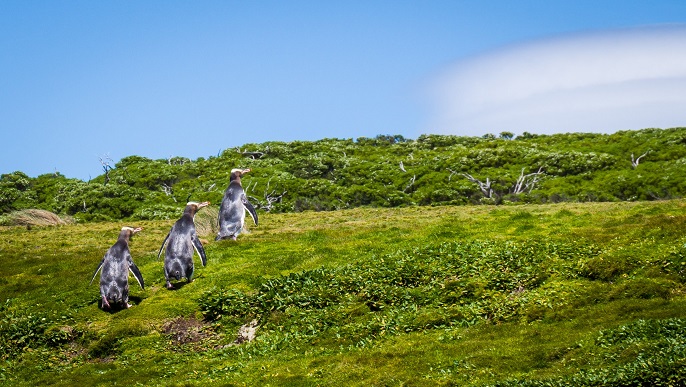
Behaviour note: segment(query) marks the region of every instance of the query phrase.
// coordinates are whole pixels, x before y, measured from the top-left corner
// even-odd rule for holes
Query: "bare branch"
[[[400,170],[403,172],[407,172],[404,167],[402,159],[399,164]]]
[[[256,189],[257,183],[255,180],[254,184],[250,183],[248,185],[244,190],[245,193],[246,191],[246,195],[251,189],[251,184],[254,191],[255,187]]]
[[[259,159],[263,157],[266,154],[270,152],[270,148],[267,146],[265,150],[266,151],[243,151],[238,147],[236,147],[236,151],[242,155],[242,156],[251,158],[252,159]]]
[[[640,159],[647,155],[650,151],[646,151],[646,152],[637,158],[634,158],[634,154],[632,152],[631,157],[632,165],[632,169],[636,169],[638,166],[640,162]]]
[[[489,178],[486,178],[486,182],[483,182],[466,173],[461,173],[461,175],[468,179],[470,181],[478,185],[481,191],[487,199],[488,198],[492,198],[494,193],[492,188],[491,187],[491,183],[492,183]]]
[[[105,185],[110,181],[109,173],[113,168],[110,163],[114,161],[111,158],[108,154],[105,154],[104,157],[100,157],[99,160],[101,164],[103,171],[105,174]]]
[[[542,171],[542,167],[539,167],[539,171],[525,175],[524,174],[524,168],[522,168],[521,174],[517,181],[513,187],[512,192],[514,194],[518,194],[526,191],[531,192],[538,181],[540,177],[544,172]]]
[[[450,182],[453,175],[458,174],[459,174],[459,173],[448,168],[448,170],[452,173],[449,176],[449,182]]]
[[[413,176],[410,180],[409,184],[407,185],[403,191],[403,192],[407,192],[409,188],[413,185],[416,179],[416,175],[413,175]]]
[[[247,196],[256,204],[255,206],[256,208],[263,209],[268,212],[271,210],[276,203],[280,203],[287,192],[285,190],[281,193],[279,195],[275,189],[270,190],[270,184],[273,177],[268,180],[263,195],[263,201],[253,196]],[[245,190],[246,196],[249,191],[251,187],[250,184]],[[251,186],[254,192],[257,186],[257,182]],[[266,204],[262,203],[266,200]]]
[[[175,198],[173,188],[172,186],[165,183],[163,183],[161,184],[163,192],[168,196],[171,196],[174,202],[176,203],[177,201],[176,196]]]
[[[260,159],[264,154],[264,152],[252,152],[244,151],[246,152],[241,152],[241,155],[245,157],[249,157],[252,159]]]

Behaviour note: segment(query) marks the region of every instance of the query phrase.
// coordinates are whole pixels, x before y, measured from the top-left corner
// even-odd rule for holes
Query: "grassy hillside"
[[[132,254],[146,281],[145,291],[130,277],[132,308],[111,314],[98,309],[98,285],[88,286],[91,274],[124,223],[110,222],[39,227],[0,227],[0,383],[13,386],[134,385],[499,385],[683,385],[686,381],[686,200],[673,201],[499,206],[455,206],[355,209],[326,212],[261,214],[260,224],[234,241],[213,242],[211,221],[216,205],[201,211],[196,220],[205,232],[208,266],[197,268],[197,280],[172,291],[165,289],[162,262],[156,259],[157,251],[173,220],[141,221],[131,225],[145,228],[131,242]],[[235,344],[240,326],[255,320],[257,326],[255,341]]]

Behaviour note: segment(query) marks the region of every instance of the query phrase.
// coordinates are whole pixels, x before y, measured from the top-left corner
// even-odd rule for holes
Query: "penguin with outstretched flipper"
[[[111,309],[119,307],[124,308],[128,308],[131,306],[128,302],[129,296],[129,287],[128,276],[130,271],[135,277],[142,289],[144,289],[144,281],[140,271],[133,261],[129,249],[129,242],[132,236],[142,230],[143,228],[123,227],[120,232],[117,242],[111,247],[107,251],[94,273],[91,280],[91,285],[99,270],[101,271],[100,282],[100,289],[103,309]]]

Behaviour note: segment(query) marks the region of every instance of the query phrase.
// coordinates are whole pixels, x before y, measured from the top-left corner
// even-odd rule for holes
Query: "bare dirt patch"
[[[179,317],[166,323],[162,327],[162,333],[169,335],[173,343],[177,345],[180,345],[199,342],[210,337],[211,335],[207,325],[200,320],[193,318]]]

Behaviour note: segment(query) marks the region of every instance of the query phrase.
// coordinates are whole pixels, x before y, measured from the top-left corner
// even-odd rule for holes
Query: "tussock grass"
[[[214,238],[218,232],[218,219],[219,207],[211,205],[201,209],[195,216],[195,221],[196,231],[199,236],[203,238],[210,239],[208,238],[215,239]]]
[[[36,209],[26,209],[28,210],[23,210],[12,212],[3,217],[2,223],[9,226],[52,226],[70,224],[74,222],[69,218],[63,218],[52,212],[46,210]]]

